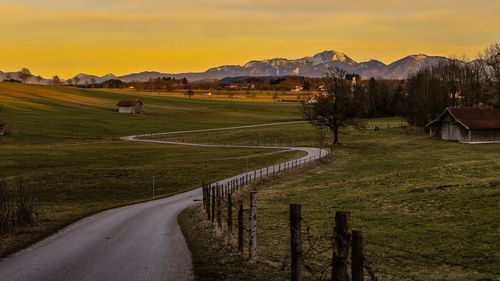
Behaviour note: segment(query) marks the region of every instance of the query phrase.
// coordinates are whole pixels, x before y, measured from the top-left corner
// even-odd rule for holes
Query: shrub
[[[7,231],[10,227],[11,218],[12,212],[12,207],[10,203],[9,196],[7,188],[7,185],[4,178],[0,177],[0,232],[2,232]]]
[[[14,188],[10,189],[5,178],[0,177],[0,233],[8,232],[20,226],[29,225],[35,223],[38,215],[37,210],[37,201],[32,189],[26,188],[22,177],[16,178]]]

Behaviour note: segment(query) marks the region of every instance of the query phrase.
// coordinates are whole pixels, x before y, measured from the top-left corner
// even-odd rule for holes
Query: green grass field
[[[191,99],[194,100],[231,101],[250,103],[291,103],[296,102],[299,98],[299,96],[311,96],[318,93],[318,91],[303,91],[299,92],[289,91],[261,90],[253,90],[249,91],[243,90],[217,90],[194,90]],[[159,95],[160,96],[181,98],[185,99],[189,99],[185,90],[175,90],[173,91],[142,91],[141,94]],[[133,89],[117,89],[119,90],[109,89],[108,91],[123,93],[137,93],[137,90]]]
[[[259,210],[259,267],[242,267],[245,263],[236,257],[218,260],[212,280],[219,278],[250,280],[255,272],[262,274],[262,280],[285,280],[288,272],[279,270],[288,256],[288,203],[302,203],[304,221],[312,232],[323,237],[331,235],[334,212],[338,210],[352,211],[353,227],[362,230],[366,240],[366,250],[382,280],[478,280],[482,278],[499,279],[500,249],[497,242],[500,237],[500,218],[498,214],[500,191],[500,144],[482,145],[466,145],[432,139],[417,130],[395,128],[405,123],[398,118],[366,120],[366,128],[381,127],[380,131],[347,129],[341,132],[341,145],[334,148],[334,162],[306,168],[299,174],[286,174],[265,181],[258,186]],[[8,124],[8,134],[0,138],[0,173],[10,180],[17,176],[23,176],[27,185],[34,189],[40,201],[40,222],[35,226],[21,229],[14,235],[5,235],[0,238],[0,257],[25,246],[86,215],[108,208],[152,198],[152,178],[155,173],[156,196],[163,196],[198,186],[202,181],[211,181],[252,168],[266,165],[295,156],[288,153],[251,157],[247,160],[238,157],[261,153],[262,149],[218,149],[113,141],[113,137],[135,134],[210,128],[295,120],[301,119],[296,103],[229,102],[215,99],[190,99],[151,92],[86,90],[64,87],[53,87],[0,83],[0,119]],[[162,139],[209,143],[261,145],[319,145],[318,130],[304,123],[274,127],[264,127],[242,130],[163,136]],[[115,102],[125,98],[141,98],[144,102],[144,113],[139,115],[122,115],[115,111]],[[202,245],[210,235],[206,226],[202,225],[190,233],[205,232],[199,235],[186,235],[191,245]],[[207,274],[211,267],[204,264],[199,252],[193,252],[197,272]],[[185,232],[199,217],[191,210],[181,217]],[[330,255],[307,256],[307,261],[319,265],[327,263]],[[216,253],[215,257],[224,257],[225,253],[215,246],[202,249]],[[321,244],[328,248],[328,240]]]
[[[379,131],[346,129],[341,136],[342,145],[335,147],[334,160],[330,163],[307,169],[299,176],[295,173],[267,180],[257,186],[258,194],[258,221],[259,263],[268,269],[274,268],[274,276],[268,280],[287,280],[289,269],[281,270],[283,263],[289,263],[288,205],[293,202],[302,204],[304,227],[310,227],[311,234],[320,237],[320,248],[327,249],[330,243],[327,237],[331,236],[335,211],[343,210],[352,211],[352,227],[363,231],[366,243],[365,248],[368,257],[373,263],[381,280],[490,280],[497,280],[500,276],[500,250],[498,242],[500,238],[500,216],[498,212],[500,199],[500,144],[478,145],[468,145],[432,139],[417,130],[393,128],[401,121],[395,119],[369,120],[369,124],[383,128]],[[314,129],[304,124],[237,132],[227,132],[227,137],[202,135],[203,141],[222,142],[238,139],[238,143],[255,143],[256,139],[249,139],[252,135],[266,143],[264,136],[279,136],[283,139],[292,138],[303,144],[315,144]],[[305,262],[318,268],[328,264],[332,254],[308,254]],[[247,280],[244,273],[239,275],[233,272],[240,266],[240,260],[226,265],[231,273],[227,280]],[[195,221],[204,219],[191,211],[183,215]],[[191,243],[197,245],[197,235]],[[274,138],[270,137],[267,141],[274,143]],[[307,280],[316,280],[309,275]],[[194,256],[201,255],[194,250]],[[219,276],[224,276],[223,270]]]
[[[104,209],[145,200],[152,199],[152,179],[155,174],[156,196],[163,196],[199,186],[203,182],[212,181],[242,172],[246,169],[259,167],[293,157],[295,153],[286,153],[249,157],[247,161],[241,157],[270,151],[258,149],[230,149],[198,148],[167,145],[113,141],[113,137],[135,134],[193,129],[200,129],[291,120],[299,118],[296,105],[247,103],[191,100],[160,96],[150,93],[111,92],[71,88],[28,85],[13,83],[0,83],[0,117],[7,125],[8,134],[0,137],[0,175],[11,181],[22,175],[26,186],[33,189],[40,202],[40,220],[36,226],[19,229],[16,234],[2,235],[0,239],[0,257],[29,244],[82,217]],[[144,113],[137,115],[117,114],[115,105],[119,99],[140,98],[144,103]]]

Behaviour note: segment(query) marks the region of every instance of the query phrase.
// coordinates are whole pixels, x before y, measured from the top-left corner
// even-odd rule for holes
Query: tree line
[[[339,130],[344,127],[359,125],[357,121],[361,118],[399,116],[405,117],[409,124],[422,127],[440,115],[446,107],[492,107],[500,111],[500,43],[489,45],[474,61],[466,62],[452,58],[435,64],[420,70],[401,81],[378,80],[374,78],[363,81],[358,81],[342,69],[333,69],[323,77],[323,84],[325,89],[321,94],[301,99],[303,116],[315,126],[329,129],[333,135],[333,144],[339,143]]]
[[[468,63],[459,60],[453,59],[448,60],[429,67],[409,76],[404,82],[402,101],[404,105],[403,110],[400,115],[405,116],[410,124],[422,126],[438,116],[447,107],[478,107],[485,106],[500,109],[500,42],[487,47],[478,58]]]

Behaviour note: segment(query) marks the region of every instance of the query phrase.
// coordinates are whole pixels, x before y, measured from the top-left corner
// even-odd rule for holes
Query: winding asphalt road
[[[166,198],[109,210],[83,219],[69,226],[57,233],[28,248],[8,257],[0,262],[0,281],[77,281],[142,280],[173,280],[180,281],[193,279],[191,255],[177,221],[178,214],[201,198],[201,188],[196,189]],[[222,145],[211,145],[174,142],[144,139],[147,135],[123,137],[121,140],[207,147],[254,148],[279,149],[286,151],[302,151],[308,153],[304,157],[257,170],[244,173],[217,182],[222,185],[236,178],[247,175],[253,178],[255,174],[264,176],[294,163],[304,163],[327,154],[327,150],[305,147],[240,146]],[[287,122],[214,129],[175,132],[156,134],[161,135],[229,130],[289,124],[294,122]]]

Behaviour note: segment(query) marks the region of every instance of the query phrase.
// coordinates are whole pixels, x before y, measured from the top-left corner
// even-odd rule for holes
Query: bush
[[[6,184],[5,179],[0,177],[0,232],[3,232],[9,229],[10,224],[11,212],[12,208],[10,202]]]
[[[17,227],[35,223],[38,215],[37,210],[37,202],[32,189],[26,188],[22,177],[16,178],[15,182],[15,186],[13,189],[9,189],[7,182],[4,178],[0,177],[0,233],[5,233],[13,230]]]

